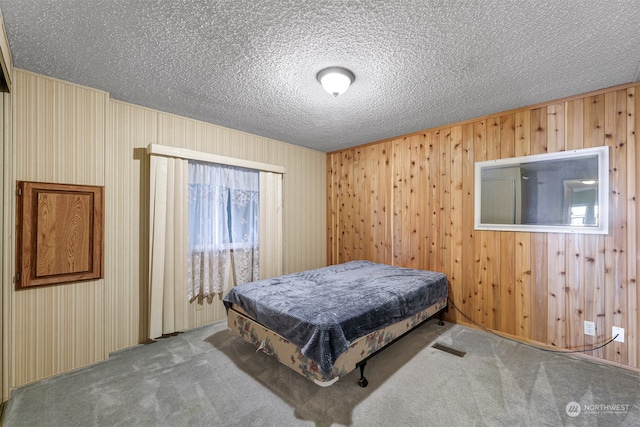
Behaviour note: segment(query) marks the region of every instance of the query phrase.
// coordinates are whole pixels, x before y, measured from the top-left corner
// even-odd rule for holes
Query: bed
[[[360,368],[359,386],[365,387],[368,382],[364,376],[364,367],[370,358],[434,316],[438,316],[441,325],[443,312],[447,309],[448,288],[446,275],[437,272],[398,267],[360,260],[238,285],[229,291],[223,300],[227,312],[229,329],[249,343],[320,386],[331,385],[356,368]]]

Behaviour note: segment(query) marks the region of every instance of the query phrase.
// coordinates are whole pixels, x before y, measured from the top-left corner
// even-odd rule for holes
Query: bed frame
[[[432,316],[427,318],[414,327],[405,332],[401,335],[395,338],[387,344],[372,353],[360,361],[356,365],[360,370],[360,377],[358,380],[358,384],[362,387],[366,387],[368,384],[368,380],[364,376],[364,369],[367,363],[367,361],[402,338],[407,335],[418,327],[425,323],[435,316],[438,316],[438,325],[444,326],[443,316],[444,312],[448,311],[448,305],[446,307],[440,310]]]
[[[302,354],[300,348],[280,335],[257,322],[238,306],[234,305],[228,310],[228,325],[230,330],[252,345],[258,350],[262,350],[266,354],[276,358],[280,362],[320,386],[330,386],[356,368],[360,368],[360,377],[357,383],[362,387],[366,387],[368,382],[364,375],[364,371],[367,361],[429,320],[437,316],[439,325],[444,325],[442,318],[447,309],[447,301],[446,297],[423,310],[401,321],[368,334],[352,342],[348,350],[337,359],[330,374],[325,376],[320,372],[317,363]]]

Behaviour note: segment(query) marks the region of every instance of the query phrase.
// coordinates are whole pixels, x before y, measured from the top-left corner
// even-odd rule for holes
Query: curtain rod
[[[241,167],[263,171],[284,174],[286,173],[286,168],[283,166],[264,163],[247,160],[201,152],[188,149],[173,147],[152,143],[147,146],[147,153],[150,155],[156,155],[168,157],[173,157],[219,164]]]

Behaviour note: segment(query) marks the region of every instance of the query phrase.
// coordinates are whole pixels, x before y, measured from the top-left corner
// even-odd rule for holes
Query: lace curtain
[[[260,213],[259,196],[259,171],[223,165],[190,161],[188,167],[188,297],[190,301],[200,296],[210,298],[223,292],[229,283],[235,285],[255,280],[259,278],[259,217]]]

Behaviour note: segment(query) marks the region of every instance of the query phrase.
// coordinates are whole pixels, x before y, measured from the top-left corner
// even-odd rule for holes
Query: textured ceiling
[[[345,0],[341,1],[255,0],[0,0],[15,67],[107,91],[116,99],[323,151],[331,151],[540,102],[640,80],[640,0],[526,1],[498,0],[421,1]],[[315,78],[318,70],[335,65],[347,67],[357,75],[354,85],[337,99],[325,92]]]

